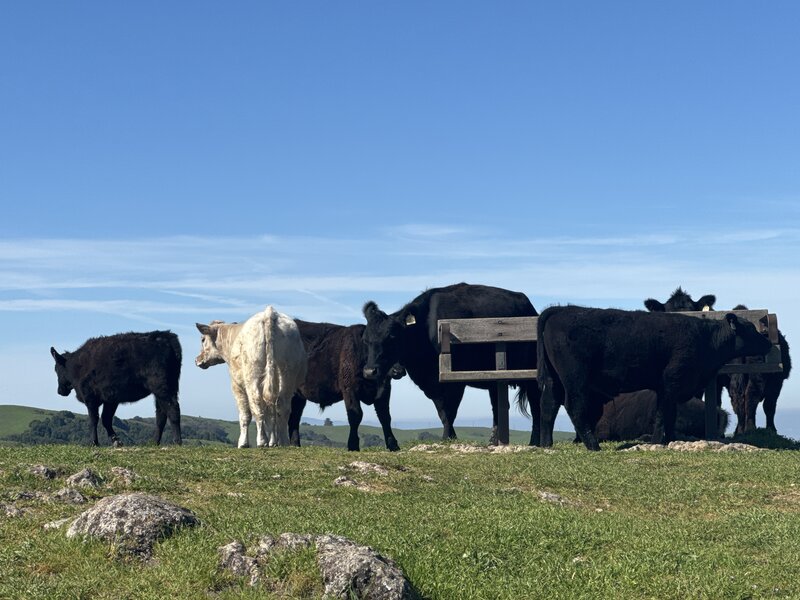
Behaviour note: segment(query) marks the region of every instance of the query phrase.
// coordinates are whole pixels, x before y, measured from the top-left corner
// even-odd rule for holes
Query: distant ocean
[[[780,435],[800,441],[800,409],[789,409],[781,410],[779,403],[775,419],[777,429]],[[403,420],[392,420],[392,427],[400,429],[413,429],[436,428],[441,427],[441,423],[435,419]],[[472,418],[468,416],[456,418],[455,427],[457,432],[459,427],[491,427],[491,418]],[[530,420],[513,413],[510,417],[510,427],[515,430],[529,431],[531,427]],[[573,427],[565,411],[561,410],[557,416],[555,429],[559,431],[574,431]],[[731,416],[727,435],[731,435],[736,425],[736,419],[729,407],[727,409]],[[757,416],[757,427],[765,427],[765,418],[762,410],[759,405]],[[365,418],[362,423],[366,425],[379,426],[378,420]],[[333,422],[337,424],[347,424],[339,421]]]

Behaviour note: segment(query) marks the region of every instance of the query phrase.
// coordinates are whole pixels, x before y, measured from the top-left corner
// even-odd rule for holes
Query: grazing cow
[[[603,406],[602,416],[594,428],[595,435],[598,441],[622,441],[640,438],[650,438],[655,426],[657,399],[656,393],[651,390],[640,390],[635,392],[619,394]],[[700,398],[692,398],[687,403],[677,405],[675,432],[677,437],[703,438],[705,434],[705,404]],[[718,408],[718,436],[723,438],[728,422],[728,413]]]
[[[467,384],[459,382],[439,383],[439,361],[438,320],[445,319],[537,316],[537,312],[524,294],[499,288],[461,283],[447,287],[428,289],[396,312],[389,315],[380,310],[374,302],[367,302],[363,310],[367,322],[364,337],[368,350],[368,357],[364,372],[366,378],[384,380],[395,363],[401,365],[415,384],[433,401],[443,426],[443,439],[454,439],[456,435],[453,424]],[[493,345],[455,345],[452,349],[453,370],[495,369],[495,351]],[[534,381],[519,383],[518,402],[521,408],[528,397],[533,415],[531,444],[539,442],[539,393]],[[508,369],[530,368],[534,361],[534,343],[508,344]],[[498,394],[495,382],[468,383],[472,387],[489,390],[493,414],[493,439],[496,439]]]
[[[254,315],[243,324],[214,321],[208,325],[195,324],[202,335],[202,349],[194,362],[202,369],[224,362],[228,364],[232,390],[239,412],[240,433],[238,448],[248,447],[248,428],[252,417],[256,419],[258,447],[289,444],[288,423],[292,397],[305,378],[307,365],[306,353],[296,324],[292,319],[268,306],[264,311]]]
[[[345,404],[350,430],[348,441],[348,450],[359,451],[358,428],[364,415],[360,404],[374,405],[377,416],[382,426],[387,449],[395,451],[400,449],[392,431],[389,404],[391,385],[389,378],[379,381],[364,378],[363,370],[367,360],[366,349],[362,340],[365,325],[342,326],[328,323],[317,323],[295,320],[306,349],[308,360],[307,374],[304,382],[293,398],[289,422],[290,443],[300,446],[299,427],[302,413],[307,401],[313,402],[324,408],[342,400]],[[403,377],[404,371],[396,366],[389,374],[395,378]]]
[[[564,404],[578,434],[589,450],[600,450],[592,426],[601,413],[603,404],[619,393],[652,388],[657,394],[656,423],[653,436],[655,444],[673,441],[677,405],[702,394],[706,384],[725,363],[738,356],[763,355],[769,352],[772,344],[748,321],[741,320],[729,312],[723,320],[704,319],[673,313],[653,313],[567,306],[547,308],[538,319],[538,361],[539,384],[544,392],[541,403],[542,421],[542,445],[551,445],[553,427],[558,406]]]
[[[782,389],[783,383],[789,376],[791,369],[791,362],[788,342],[779,330],[778,337],[782,357],[783,371],[778,373],[734,373],[728,376],[725,383],[730,397],[732,407],[737,417],[737,424],[735,433],[739,434],[754,430],[756,426],[756,412],[759,403],[763,400],[763,408],[766,418],[766,427],[774,432],[777,432],[774,421],[778,396]],[[749,356],[736,361],[749,364],[763,362],[763,356]],[[733,310],[747,310],[746,306],[738,305]]]
[[[181,444],[180,411],[178,396],[182,354],[180,343],[176,335],[168,331],[155,331],[144,333],[125,333],[88,339],[77,351],[60,354],[51,346],[50,352],[55,361],[55,369],[58,379],[58,394],[68,396],[73,388],[79,401],[86,405],[89,414],[92,445],[98,446],[97,426],[99,409],[102,404],[102,423],[114,447],[122,445],[112,426],[114,415],[119,404],[135,402],[151,394],[155,396],[156,418],[155,444],[160,444],[166,421],[170,421],[175,444]]]

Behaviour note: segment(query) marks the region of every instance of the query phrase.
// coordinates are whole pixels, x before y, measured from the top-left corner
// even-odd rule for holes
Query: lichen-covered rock
[[[245,547],[240,541],[234,541],[219,548],[220,560],[220,567],[229,570],[235,575],[248,577],[250,585],[254,585],[259,581],[260,573],[256,559],[245,554]]]
[[[21,517],[25,511],[11,504],[4,504],[0,503],[0,513],[10,518]]]
[[[363,474],[376,474],[382,476],[386,476],[389,474],[389,470],[385,467],[374,463],[370,463],[363,461],[353,461],[348,466],[349,468],[357,471]]]
[[[261,538],[255,558],[246,555],[246,549],[238,540],[219,548],[221,566],[237,575],[248,577],[250,585],[255,585],[264,578],[263,566],[269,561],[271,552],[281,550],[290,551],[308,547],[312,544],[316,544],[317,560],[325,586],[325,599],[404,600],[414,598],[412,586],[392,560],[383,557],[371,548],[359,545],[344,537],[325,535],[315,536],[291,533],[284,533],[277,538],[268,535]]]
[[[111,468],[111,472],[114,477],[114,480],[122,483],[127,486],[132,484],[137,478],[138,480],[138,475],[133,471],[129,469],[122,467],[115,466]]]
[[[99,477],[90,469],[86,468],[74,474],[67,478],[66,483],[68,487],[79,487],[96,489],[99,485]]]
[[[74,504],[82,504],[86,502],[86,498],[77,490],[73,488],[67,487],[61,489],[52,496],[59,501]]]
[[[31,474],[47,479],[54,479],[58,474],[56,470],[51,468],[44,465],[34,465],[28,470]]]
[[[321,571],[325,585],[325,597],[347,599],[354,597],[365,600],[397,600],[414,598],[411,585],[393,561],[385,558],[369,547],[357,545],[351,540],[337,536],[324,535],[316,537],[317,561]]]
[[[180,526],[194,526],[199,524],[199,520],[191,511],[154,496],[137,493],[112,496],[102,499],[93,507],[81,514],[70,527],[66,537],[82,536],[98,538],[116,543],[120,554],[131,555],[146,559],[151,556],[153,544],[158,540],[170,535]]]
[[[624,449],[625,452],[632,451],[654,451],[669,450],[685,452],[713,451],[716,452],[748,452],[759,451],[762,449],[755,446],[739,443],[727,443],[716,441],[710,441],[700,440],[698,441],[675,441],[670,443],[666,446],[657,444],[638,444],[629,448]]]

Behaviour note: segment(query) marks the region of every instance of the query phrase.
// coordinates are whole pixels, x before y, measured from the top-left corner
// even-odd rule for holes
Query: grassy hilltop
[[[0,598],[217,598],[319,598],[322,588],[311,553],[272,560],[268,585],[255,590],[217,568],[217,548],[237,538],[250,547],[264,534],[333,532],[372,546],[396,560],[424,599],[706,598],[799,598],[800,590],[800,464],[795,451],[766,450],[752,453],[617,452],[615,444],[605,444],[602,453],[591,453],[565,442],[547,451],[539,449],[512,454],[460,453],[448,448],[432,452],[369,450],[356,454],[328,447],[239,449],[221,446],[94,448],[73,445],[0,447],[0,502],[23,509],[22,517],[6,517],[0,509]],[[22,491],[52,493],[64,486],[64,477],[87,466],[106,479],[90,500],[131,489],[156,494],[193,510],[202,521],[201,528],[183,531],[158,545],[151,563],[119,562],[106,543],[66,540],[63,531],[43,530],[45,522],[79,514],[85,507],[17,497]],[[360,474],[347,466],[356,459],[377,463],[390,470],[387,476]],[[112,479],[111,467],[124,466],[140,475],[129,489]],[[58,468],[62,476],[54,480],[38,479],[27,470],[36,463]],[[337,486],[332,482],[343,473],[369,486],[369,492]]]

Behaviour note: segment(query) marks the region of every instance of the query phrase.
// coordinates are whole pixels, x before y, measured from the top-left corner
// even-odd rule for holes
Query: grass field
[[[800,462],[795,451],[766,450],[754,453],[619,452],[609,443],[599,454],[562,442],[553,451],[536,450],[510,454],[462,454],[446,448],[433,453],[371,449],[356,454],[324,447],[237,450],[225,447],[143,447],[118,449],[71,446],[0,447],[0,503],[12,503],[26,512],[20,517],[6,517],[0,510],[0,598],[320,598],[322,588],[312,559],[308,555],[271,564],[272,583],[255,591],[217,568],[217,547],[235,539],[253,545],[263,533],[336,533],[376,548],[397,561],[423,599],[620,598],[799,598],[800,588]],[[13,500],[22,491],[54,492],[64,486],[64,476],[89,466],[108,479],[113,465],[131,468],[140,476],[131,489],[163,496],[194,511],[204,524],[200,528],[182,531],[158,545],[152,563],[120,562],[106,543],[66,540],[63,531],[44,531],[43,523],[81,513],[82,507],[32,500]],[[382,464],[391,471],[387,477],[350,472],[346,465],[356,459]],[[333,485],[333,480],[343,473],[372,486],[370,493]],[[58,468],[63,476],[48,482],[27,472],[34,463]],[[93,493],[93,499],[125,490],[112,481]],[[541,491],[559,495],[562,502],[543,501]]]

